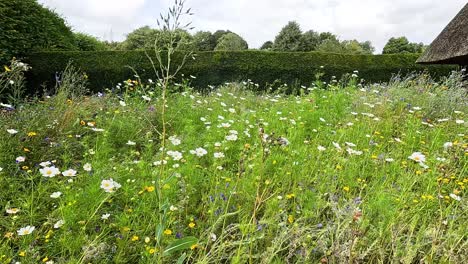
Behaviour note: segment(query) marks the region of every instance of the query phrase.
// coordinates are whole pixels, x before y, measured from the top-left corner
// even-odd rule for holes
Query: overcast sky
[[[340,36],[340,39],[356,39],[361,41],[370,40],[376,48],[376,52],[380,53],[387,40],[391,37],[398,36],[407,36],[411,42],[422,42],[428,45],[461,9],[466,4],[466,0],[280,0],[187,0],[186,6],[192,8],[195,13],[192,19],[195,30],[209,30],[228,29],[237,33],[247,40],[250,48],[259,48],[265,41],[272,40],[279,31],[288,21],[295,20],[301,25],[302,30],[329,31]],[[174,0],[38,0],[42,3],[64,16],[74,30],[91,34],[101,39],[119,41],[125,39],[126,34],[141,26],[148,25],[156,28],[156,19],[161,12],[165,12]]]

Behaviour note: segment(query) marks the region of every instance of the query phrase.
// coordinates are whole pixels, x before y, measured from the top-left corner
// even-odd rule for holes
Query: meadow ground
[[[468,112],[466,84],[461,83],[459,73],[436,84],[423,75],[393,81],[384,85],[359,86],[352,82],[335,82],[325,87],[304,87],[301,96],[276,93],[255,94],[248,91],[251,83],[227,84],[208,94],[199,94],[184,86],[176,87],[182,91],[168,95],[166,112],[167,132],[162,131],[161,101],[157,85],[126,81],[119,90],[91,96],[72,95],[69,89],[61,88],[56,95],[26,103],[14,109],[3,103],[0,127],[0,263],[335,263],[419,263],[461,263],[468,258],[467,200],[466,196],[468,139],[466,117]]]

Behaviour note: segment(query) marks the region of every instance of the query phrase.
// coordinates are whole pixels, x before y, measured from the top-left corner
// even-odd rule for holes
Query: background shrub
[[[226,82],[245,80],[249,79],[258,84],[260,90],[267,84],[272,83],[278,80],[290,84],[294,83],[308,85],[315,81],[317,72],[323,72],[323,80],[328,80],[335,76],[339,78],[344,74],[359,70],[359,77],[371,82],[388,82],[393,74],[399,73],[403,75],[412,72],[428,71],[430,75],[437,77],[448,75],[456,66],[426,66],[416,65],[415,62],[419,55],[415,54],[373,55],[352,55],[310,52],[306,53],[296,52],[282,52],[252,51],[232,51],[202,52],[197,53],[194,60],[189,60],[182,71],[186,78],[191,74],[197,78],[191,80],[193,86],[201,90],[205,89],[210,85],[217,85]],[[46,52],[36,53],[28,57],[27,62],[33,67],[28,76],[30,91],[37,91],[42,84],[50,87],[54,86],[56,73],[63,71],[69,62],[86,73],[89,78],[90,89],[94,91],[100,91],[104,88],[110,88],[126,79],[135,78],[133,72],[127,66],[137,69],[141,79],[156,78],[144,51],[103,51],[99,52]],[[176,62],[182,60],[180,55],[174,58]]]
[[[10,60],[13,56],[23,56],[35,51],[52,50],[72,50],[76,49],[74,36],[71,30],[65,23],[64,19],[54,12],[40,5],[34,0],[10,0],[6,1],[2,0],[0,3],[0,63],[4,64]]]

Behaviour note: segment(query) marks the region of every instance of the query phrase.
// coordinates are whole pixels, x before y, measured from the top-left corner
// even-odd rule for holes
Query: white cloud
[[[329,31],[338,35],[343,39],[371,40],[379,53],[388,39],[395,36],[407,36],[411,41],[418,42],[430,43],[466,3],[466,0],[445,0],[443,4],[435,0],[252,0],[187,0],[187,6],[191,7],[195,12],[193,19],[196,30],[207,30],[228,29],[241,35],[249,42],[249,46],[255,48],[261,46],[263,42],[273,39],[282,27],[290,20],[295,20],[301,25],[302,30]],[[166,10],[173,1],[169,0],[61,0],[39,0],[65,16],[74,29],[86,32],[102,38],[111,39],[110,31],[112,28],[114,40],[122,40],[127,33],[140,26],[147,24],[154,26],[160,10]]]

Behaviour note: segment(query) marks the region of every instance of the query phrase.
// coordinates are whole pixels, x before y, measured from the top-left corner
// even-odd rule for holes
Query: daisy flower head
[[[27,159],[23,156],[20,156],[16,158],[16,162],[19,163],[23,162]]]
[[[110,214],[108,213],[104,214],[101,216],[102,221],[103,220],[108,220],[110,216]]]
[[[238,139],[238,135],[236,134],[231,134],[227,136],[224,138],[228,141],[236,141]]]
[[[9,214],[16,214],[21,211],[20,209],[16,208],[8,208],[7,210],[6,208],[6,213]]]
[[[62,172],[62,175],[68,177],[72,177],[76,176],[77,172],[77,171],[72,169],[68,169],[68,170]]]
[[[63,224],[66,222],[64,220],[60,220],[58,221],[54,224],[54,228],[57,229],[58,229],[63,226]]]
[[[47,167],[51,165],[52,163],[50,161],[47,161],[39,163],[40,166],[43,167]]]
[[[87,163],[83,165],[83,169],[88,172],[90,172],[92,169],[92,165],[89,163]]]
[[[425,155],[420,152],[414,152],[413,154],[408,157],[408,159],[410,159],[418,163],[423,163],[427,160],[426,159]]]
[[[61,173],[59,169],[53,166],[49,167],[45,167],[41,169],[39,169],[39,173],[40,172],[42,176],[50,178],[54,177],[60,174]]]
[[[14,135],[18,133],[18,131],[14,129],[7,129],[7,132],[12,135]]]
[[[112,178],[108,180],[102,180],[100,188],[101,187],[105,192],[109,193],[113,193],[114,192],[121,187],[121,185],[115,181]]]
[[[59,198],[62,194],[61,192],[55,192],[51,194],[50,197],[55,199]]]
[[[35,227],[33,226],[25,226],[27,227],[20,228],[17,232],[19,236],[22,236],[31,234],[35,229]]]
[[[445,142],[443,146],[445,150],[446,149],[447,149],[452,147],[453,145],[453,143],[451,142],[446,142],[446,144]]]
[[[461,197],[453,193],[452,192],[449,196],[453,199],[457,201],[461,201]]]

